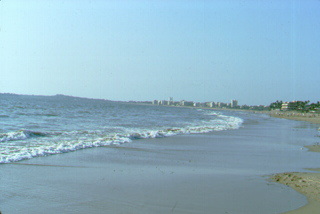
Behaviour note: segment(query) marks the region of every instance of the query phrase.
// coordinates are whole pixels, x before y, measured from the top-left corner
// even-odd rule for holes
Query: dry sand
[[[298,172],[290,172],[288,173],[283,173],[277,174],[272,177],[272,180],[286,185],[305,195],[308,199],[308,204],[298,209],[291,211],[285,213],[290,214],[311,214],[320,212],[320,173]],[[320,124],[320,114],[308,113],[286,112],[271,112],[270,116],[274,117],[294,120],[310,122],[311,123]],[[310,151],[315,152],[320,152],[320,145],[313,145],[305,147]],[[315,169],[311,169],[314,171],[320,171]]]
[[[320,124],[320,114],[314,113],[303,113],[291,111],[285,112],[275,111],[271,111],[269,112],[270,116],[280,118],[289,119],[293,120],[304,121],[317,124]]]
[[[320,174],[318,173],[295,172],[292,172],[288,173],[284,173],[276,174],[276,175],[272,177],[272,180],[286,185],[307,196],[308,200],[309,203],[307,205],[300,208],[286,213],[291,214],[302,214],[302,213],[306,214],[313,213],[311,214],[318,213],[320,210]]]
[[[314,145],[306,146],[304,146],[310,150],[308,151],[316,152],[320,152],[320,145],[318,144]]]

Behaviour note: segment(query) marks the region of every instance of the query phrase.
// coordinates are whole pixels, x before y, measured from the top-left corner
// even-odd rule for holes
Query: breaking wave
[[[19,131],[11,132],[0,134],[0,142],[13,141],[21,140],[25,140],[29,138],[36,137],[42,137],[48,135],[46,134],[41,132],[37,132],[26,130],[21,130]]]
[[[211,121],[204,122],[200,125],[196,124],[185,127],[177,127],[158,129],[145,129],[113,128],[113,130],[117,130],[117,132],[103,134],[101,131],[81,131],[46,133],[24,130],[0,134],[0,141],[3,146],[0,149],[0,163],[7,163],[14,162],[35,157],[45,156],[54,154],[65,153],[87,148],[106,146],[113,145],[118,145],[131,142],[138,139],[158,138],[184,134],[191,134],[206,133],[214,131],[218,131],[234,129],[239,129],[243,121],[241,118],[229,116],[219,115]],[[26,143],[22,146],[11,141],[19,141],[26,140]],[[39,139],[31,139],[38,137],[44,137],[43,140]]]

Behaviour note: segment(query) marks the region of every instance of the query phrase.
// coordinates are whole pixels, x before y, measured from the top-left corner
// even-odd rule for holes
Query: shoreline
[[[281,213],[304,206],[307,202],[306,197],[290,188],[282,188],[280,184],[271,185],[265,176],[280,172],[301,170],[310,167],[317,167],[318,154],[310,154],[300,149],[298,136],[313,136],[302,139],[312,139],[314,135],[310,135],[308,131],[312,129],[314,134],[314,125],[307,126],[292,133],[293,123],[287,120],[273,119],[268,116],[256,115],[251,110],[250,114],[243,113],[244,118],[260,121],[261,126],[250,122],[242,129],[201,134],[175,136],[168,138],[142,139],[137,140],[133,143],[124,144],[120,146],[110,146],[80,150],[73,152],[26,160],[16,163],[1,165],[2,176],[0,186],[2,193],[0,197],[2,203],[0,209],[3,213],[13,212],[17,213],[32,212],[40,213],[48,211],[60,213],[99,213],[103,212],[118,213],[236,213],[242,214],[255,213],[267,214],[272,213]],[[272,145],[273,140],[277,138],[280,134],[284,135],[285,145],[279,145],[279,141]],[[291,140],[286,137],[291,134],[296,143],[290,144]],[[320,204],[309,200],[308,207]]]
[[[311,214],[315,213],[320,210],[320,169],[307,169],[313,171],[319,171],[317,172],[289,172],[279,173],[275,174],[270,177],[271,181],[283,184],[290,187],[306,197],[308,202],[307,204],[297,209],[292,210],[284,213],[285,214]],[[254,111],[254,113],[262,114],[266,114],[272,117],[277,118],[299,121],[302,121],[314,124],[320,124],[320,113],[302,113],[294,111]],[[303,146],[308,149],[309,152],[320,152],[320,143],[312,145],[307,146]],[[320,132],[320,127],[318,129]]]
[[[285,112],[273,111],[269,111],[271,112],[260,112],[262,113],[266,113],[273,117],[287,119],[301,121],[309,122],[315,124],[320,124],[320,114],[316,113],[303,113],[291,111]]]
[[[275,182],[283,184],[290,187],[296,191],[302,194],[307,198],[308,202],[307,204],[297,209],[286,212],[284,214],[310,214],[315,213],[320,210],[320,172],[286,172],[284,173],[279,173],[271,176],[271,180]],[[286,112],[269,112],[269,116],[273,117],[287,119],[292,120],[303,121],[315,124],[320,124],[320,114],[308,113]],[[320,144],[313,144],[315,145],[304,146],[310,152],[320,152]],[[313,171],[320,171],[320,169],[307,169]]]
[[[320,191],[320,173],[316,172],[286,172],[284,173],[279,173],[272,176],[271,179],[272,181],[283,184],[290,187],[296,191],[302,194],[307,197],[308,203],[305,205],[297,209],[286,212],[284,214],[310,214],[315,213],[320,210],[320,197],[319,199]],[[317,169],[309,169],[313,171],[317,171]]]
[[[79,150],[75,152],[53,155],[42,158],[35,158],[22,161],[17,164],[6,164],[0,165],[2,174],[0,188],[2,192],[0,196],[2,213],[25,213],[26,209],[30,213],[60,213],[142,213],[191,213],[229,213],[248,214],[259,213],[264,214],[279,213],[298,208],[307,202],[304,196],[289,188],[281,189],[280,185],[270,185],[265,176],[290,169],[294,171],[310,164],[301,164],[294,156],[298,155],[313,162],[318,160],[308,156],[295,145],[283,145],[277,150],[270,143],[278,134],[279,127],[283,124],[291,128],[292,124],[284,120],[274,125],[272,120],[261,119],[261,127],[253,124],[241,129],[194,135],[181,135],[168,138],[142,139],[120,146],[103,147]],[[290,129],[284,129],[285,133],[291,133]],[[286,150],[292,148],[292,154]],[[317,167],[316,163],[311,167]]]
[[[238,109],[226,108],[206,107],[201,107],[181,106],[161,105],[162,106],[167,107],[184,108],[205,109],[221,111],[231,111],[248,112],[260,114],[267,114],[273,117],[287,119],[301,121],[309,122],[315,124],[320,124],[320,113],[303,113],[295,111],[287,111],[267,110],[260,110],[262,111],[256,110]],[[139,105],[158,106],[156,105],[140,103],[131,103],[129,104]]]

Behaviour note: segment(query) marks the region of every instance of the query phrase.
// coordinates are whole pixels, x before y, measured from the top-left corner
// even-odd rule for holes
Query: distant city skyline
[[[234,0],[202,1],[197,0],[149,1],[140,0],[110,1],[71,0],[43,1],[1,0],[0,8],[0,93],[47,95],[63,94],[81,97],[106,99],[118,101],[166,99],[171,96],[178,100],[193,100],[197,102],[214,101],[228,102],[234,98],[242,104],[255,105],[267,105],[277,100],[289,101],[302,100],[319,101],[320,82],[320,1],[315,0],[305,1],[300,0],[284,1],[238,1]]]

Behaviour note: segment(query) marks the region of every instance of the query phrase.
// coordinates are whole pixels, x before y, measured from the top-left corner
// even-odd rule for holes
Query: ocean
[[[152,213],[212,213],[263,214],[280,213],[300,207],[307,203],[306,198],[289,187],[269,181],[268,177],[275,173],[299,171],[310,171],[306,168],[319,168],[319,153],[309,152],[304,146],[319,143],[318,125],[305,122],[274,118],[269,115],[244,111],[230,111],[207,109],[141,105],[131,103],[63,96],[32,96],[5,94],[0,94],[1,105],[0,114],[0,212],[5,213]]]
[[[35,96],[4,94],[0,94],[1,103],[0,116],[0,163],[8,163],[36,157],[43,157],[54,154],[66,153],[88,148],[122,144],[132,142],[138,139],[169,137],[175,135],[205,133],[226,130],[239,129],[244,121],[239,117],[231,115],[226,115],[217,111],[205,109],[181,108],[171,107],[140,105],[123,102],[118,102],[94,99],[79,98],[61,95],[51,96]]]

